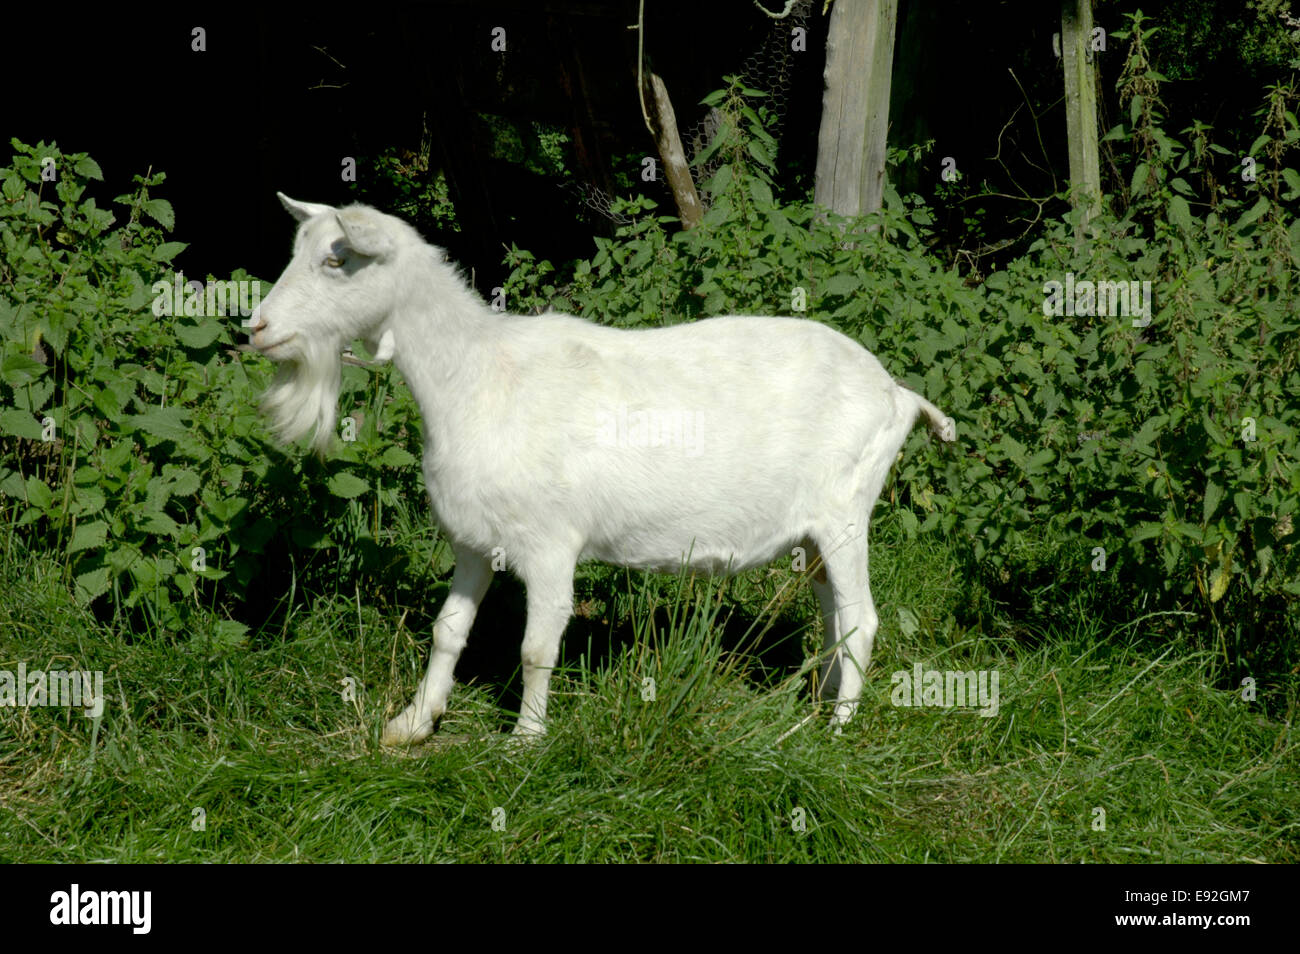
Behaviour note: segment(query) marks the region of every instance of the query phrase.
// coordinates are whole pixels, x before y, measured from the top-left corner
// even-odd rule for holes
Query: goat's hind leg
[[[835,602],[832,587],[823,572],[823,580],[814,579],[812,585],[820,606],[825,629],[816,690],[817,700],[836,699],[842,677],[839,656],[841,646]]]
[[[870,662],[878,620],[870,591],[868,569],[867,517],[860,517],[840,532],[833,541],[818,542],[827,573],[828,583],[815,585],[826,613],[834,616],[834,628],[828,622],[826,648],[832,658],[824,664],[825,679],[838,682],[832,725],[838,728],[850,721],[856,710],[865,682],[865,674]]]
[[[523,693],[519,719],[513,731],[514,736],[539,736],[545,733],[545,724],[550,679],[553,669],[557,665],[562,637],[572,612],[575,559],[558,558],[541,567],[521,569],[527,592],[527,619],[521,653],[523,673]]]
[[[428,668],[412,702],[401,714],[389,721],[381,739],[384,745],[415,744],[427,738],[433,731],[436,721],[444,713],[453,683],[455,665],[466,644],[479,605],[488,587],[492,574],[490,562],[479,554],[456,548],[456,563],[450,592],[436,619],[433,630],[433,643]]]
[[[819,666],[819,672],[815,687],[818,701],[837,697],[840,680],[840,669],[838,657],[840,637],[833,593],[819,547],[809,538],[802,543],[807,553],[808,573],[814,593],[817,597],[824,626],[824,636]]]

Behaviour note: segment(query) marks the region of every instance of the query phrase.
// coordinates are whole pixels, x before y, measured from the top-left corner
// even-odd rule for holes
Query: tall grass
[[[725,584],[593,570],[580,582],[588,615],[575,619],[556,678],[549,736],[522,746],[505,735],[510,680],[493,677],[490,659],[466,660],[447,715],[431,743],[405,752],[378,746],[382,724],[413,688],[429,631],[406,626],[419,613],[357,593],[324,597],[237,647],[213,638],[220,625],[145,641],[97,623],[66,596],[57,563],[8,541],[0,567],[0,668],[102,669],[109,701],[100,720],[63,708],[0,708],[0,861],[733,861],[1294,862],[1300,860],[1294,693],[1268,717],[1261,703],[1212,687],[1214,660],[1175,643],[1144,641],[1141,620],[1107,641],[1113,623],[1079,616],[1032,641],[1004,625],[974,631],[957,622],[965,595],[951,584],[953,553],[930,537],[911,542],[887,513],[876,529],[874,584],[884,624],[860,713],[841,737],[813,714],[803,659],[819,639],[814,602],[786,571],[759,571]],[[891,672],[925,669],[996,669],[1002,678],[999,714],[892,705]],[[479,621],[471,642],[517,658],[522,621],[509,615]]]

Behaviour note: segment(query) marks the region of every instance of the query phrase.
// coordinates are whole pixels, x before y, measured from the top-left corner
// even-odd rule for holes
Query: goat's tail
[[[904,387],[907,392],[913,397],[920,413],[925,415],[930,429],[940,440],[953,443],[956,439],[956,422],[919,394]]]

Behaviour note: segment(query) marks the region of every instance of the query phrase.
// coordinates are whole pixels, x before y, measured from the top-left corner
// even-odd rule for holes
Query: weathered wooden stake
[[[650,118],[665,176],[673,194],[683,229],[690,229],[699,224],[702,218],[703,210],[683,149],[670,99],[662,79],[652,72],[647,74],[646,80]]]
[[[898,0],[837,0],[832,9],[827,44],[824,95],[819,135],[815,187],[815,202],[845,216],[856,216],[878,210],[882,205],[892,68]]]
[[[1076,238],[1085,235],[1088,220],[1101,209],[1101,199],[1094,67],[1089,52],[1093,24],[1091,0],[1062,0],[1061,50],[1063,63],[1070,180],[1074,190],[1074,201],[1085,206]]]

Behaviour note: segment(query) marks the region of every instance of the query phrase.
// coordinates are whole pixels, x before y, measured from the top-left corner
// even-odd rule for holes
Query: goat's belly
[[[761,468],[750,461],[739,467],[711,459],[706,454],[700,467],[665,466],[657,471],[629,468],[614,471],[615,479],[596,479],[590,476],[572,486],[583,557],[622,566],[665,572],[677,572],[684,566],[713,573],[739,572],[790,554],[792,545],[806,536],[818,509],[808,497],[813,485],[793,468]]]
[[[617,539],[599,539],[589,540],[580,558],[655,572],[676,573],[684,567],[709,573],[722,574],[736,573],[769,563],[776,559],[790,556],[794,545],[804,535],[783,530],[763,533],[752,530],[719,538],[709,535],[647,527],[631,531]]]

